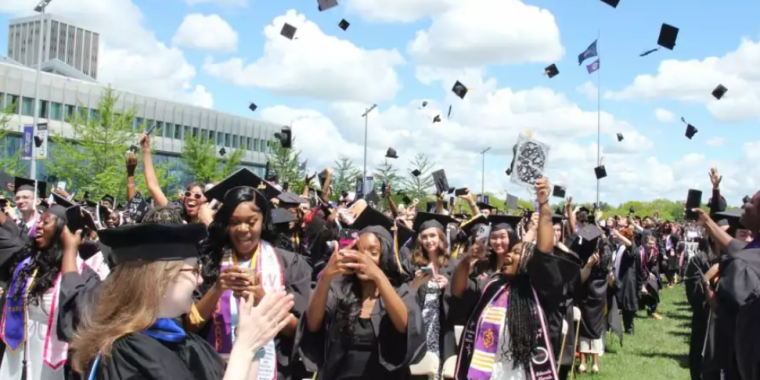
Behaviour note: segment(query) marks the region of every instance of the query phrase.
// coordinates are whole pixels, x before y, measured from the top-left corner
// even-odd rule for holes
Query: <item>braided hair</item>
[[[533,243],[519,243],[515,248],[521,251],[519,267],[515,277],[511,279],[506,321],[505,323],[509,333],[508,348],[502,339],[502,353],[513,362],[513,370],[520,366],[527,368],[535,353],[538,343],[537,331],[539,327],[539,314],[532,287],[527,271],[527,265],[532,257],[535,247]]]

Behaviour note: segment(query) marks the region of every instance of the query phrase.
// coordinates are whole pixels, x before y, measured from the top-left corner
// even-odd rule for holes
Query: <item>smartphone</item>
[[[702,191],[693,189],[690,189],[688,192],[687,198],[685,206],[685,216],[687,220],[697,220],[697,214],[691,210],[700,207],[702,195]]]
[[[486,225],[481,225],[476,234],[475,235],[475,240],[476,242],[480,242],[484,247],[487,246],[490,237],[491,227],[492,226]]]
[[[467,194],[467,189],[465,188],[459,188],[454,191],[455,196],[463,196]]]
[[[424,266],[420,268],[421,271],[424,275],[429,276],[433,274],[433,270],[432,267],[428,266]]]
[[[148,136],[149,135],[155,130],[157,124],[155,123],[153,123],[153,124],[149,126],[145,132]]]

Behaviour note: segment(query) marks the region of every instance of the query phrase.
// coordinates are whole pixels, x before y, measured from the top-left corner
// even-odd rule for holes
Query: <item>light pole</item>
[[[489,151],[492,147],[488,147],[480,153],[482,156],[482,184],[481,195],[485,195],[484,189],[484,185],[485,181],[484,182],[485,172],[485,153]]]
[[[41,72],[41,68],[43,61],[43,47],[45,39],[44,36],[45,30],[44,26],[45,20],[45,8],[53,0],[41,0],[34,9],[35,11],[40,13],[40,32],[38,51],[38,59],[36,71],[35,82],[33,125],[33,131],[32,138],[36,137],[37,131],[37,126],[39,121],[40,101],[39,96]],[[36,144],[32,140],[31,147],[31,156],[30,175],[31,179],[36,180]]]
[[[364,194],[361,195],[367,194],[366,184],[367,178],[367,150],[368,142],[367,138],[368,134],[368,114],[378,106],[375,104],[368,108],[362,116],[365,118],[365,123],[364,146],[364,159],[363,168],[362,187],[362,191]]]

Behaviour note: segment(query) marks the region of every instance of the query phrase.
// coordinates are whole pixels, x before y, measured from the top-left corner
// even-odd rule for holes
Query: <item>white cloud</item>
[[[721,137],[715,137],[717,138],[713,138],[707,141],[707,144],[708,146],[717,147],[723,146],[725,143],[725,139]]]
[[[585,83],[576,87],[576,92],[580,93],[590,99],[595,100],[598,98],[598,87],[590,81],[586,81]]]
[[[196,13],[187,15],[177,30],[172,40],[173,45],[186,47],[201,50],[231,52],[237,50],[238,38],[238,34],[233,27],[217,14],[205,15]]]
[[[721,57],[708,57],[701,60],[692,59],[687,61],[671,60],[662,61],[656,75],[646,74],[638,75],[630,85],[620,91],[606,93],[604,96],[615,99],[674,99],[689,103],[704,104],[716,119],[731,122],[760,117],[760,108],[756,106],[760,101],[760,42],[744,38],[737,49]],[[723,84],[729,90],[720,101],[716,99],[710,94],[718,84]]]
[[[188,5],[193,6],[200,4],[213,4],[222,6],[239,7],[243,7],[247,5],[247,0],[184,0]]]
[[[551,12],[545,9],[525,4],[517,0],[469,0],[459,2],[445,11],[432,17],[433,21],[429,29],[418,31],[414,40],[410,42],[407,49],[409,53],[419,65],[439,67],[475,67],[490,64],[528,62],[550,62],[558,60],[564,55],[564,49],[561,44],[559,29]]]
[[[417,0],[413,1],[403,0],[346,0],[344,5],[349,13],[358,15],[365,20],[375,22],[391,22],[410,23],[426,17],[444,12],[460,2],[457,0]]]
[[[263,56],[256,61],[246,65],[242,58],[234,58],[221,62],[216,62],[211,58],[207,58],[203,67],[205,72],[219,79],[241,86],[265,88],[281,94],[337,100],[354,100],[372,102],[393,99],[402,85],[394,67],[403,64],[404,60],[396,50],[365,50],[348,41],[324,34],[316,24],[307,20],[303,14],[299,14],[294,10],[289,10],[286,14],[275,18],[271,24],[265,27],[264,34],[266,39]],[[296,39],[290,40],[280,35],[281,28],[286,22],[298,28]]]
[[[213,107],[213,98],[204,86],[192,83],[196,76],[195,68],[189,63],[180,49],[166,46],[163,42],[159,41],[153,32],[145,27],[144,16],[138,7],[130,0],[60,0],[51,2],[46,11],[99,32],[101,36],[101,46],[99,74],[98,82],[111,84],[119,89],[175,101],[186,102],[205,107]],[[22,17],[31,15],[37,0],[19,0],[17,1],[0,1],[0,12],[8,14],[12,17]]]
[[[670,123],[676,120],[676,118],[675,114],[668,110],[661,108],[657,108],[655,111],[655,115],[658,121],[666,123]]]

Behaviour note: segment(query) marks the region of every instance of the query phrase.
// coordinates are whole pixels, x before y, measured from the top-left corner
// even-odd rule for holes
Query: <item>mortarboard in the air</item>
[[[71,201],[56,193],[51,193],[54,203],[62,206],[66,208],[68,208],[74,206],[74,203]]]
[[[251,111],[255,112],[258,107],[255,103],[251,102],[248,107]]]
[[[105,230],[98,231],[99,238],[102,243],[111,248],[117,263],[141,261],[151,262],[160,261],[175,261],[199,257],[198,243],[207,236],[206,226],[202,224],[192,223],[177,225],[155,224],[136,224]]]
[[[447,192],[450,188],[444,168],[438,170],[433,172],[431,175],[434,182],[434,186],[436,187],[436,194],[443,194]]]
[[[285,209],[293,207],[298,207],[304,201],[301,197],[296,194],[289,192],[283,192],[276,196],[279,201],[279,206]]]
[[[545,73],[550,79],[554,77],[559,74],[559,71],[556,65],[557,64],[551,64],[551,65],[545,68]]]
[[[594,224],[589,223],[579,229],[569,247],[573,252],[577,253],[584,263],[593,254],[597,247],[598,239],[601,237],[602,233],[601,229]]]
[[[41,198],[45,197],[47,184],[46,182],[38,181],[31,179],[20,177],[15,177],[14,184],[14,193],[17,193],[18,191],[25,190],[34,192],[35,181],[37,184],[37,197]]]
[[[518,197],[513,195],[507,194],[506,203],[507,208],[510,209],[516,209],[518,206]]]
[[[618,142],[619,142],[624,140],[624,137],[622,133],[617,133],[617,138]]]
[[[676,40],[678,35],[679,29],[675,27],[668,24],[663,23],[660,32],[657,44],[672,51],[676,44]]]
[[[685,134],[686,137],[691,140],[698,131],[698,129],[692,125],[691,124],[687,124],[687,126]]]
[[[396,150],[392,148],[388,148],[387,152],[385,156],[387,158],[397,159],[398,158]]]
[[[727,88],[721,84],[719,84],[712,92],[712,96],[719,100],[724,96],[727,91]]]
[[[552,196],[561,198],[565,198],[566,192],[566,188],[563,186],[558,185],[554,185],[553,189]]]
[[[289,223],[294,220],[293,215],[284,208],[275,208],[270,210],[272,219],[272,223],[275,225],[280,225]]]
[[[247,168],[242,168],[204,193],[208,200],[214,199],[222,203],[226,193],[233,188],[244,186],[251,187],[257,190],[269,200],[278,196],[281,192],[253,172]]]
[[[224,156],[226,153],[227,152],[225,148],[223,146],[219,151],[220,156]]]
[[[115,201],[115,198],[112,196],[107,194],[101,198],[101,201],[105,201],[111,203],[109,204],[113,205]]]
[[[408,205],[412,203],[412,199],[407,196],[408,195],[403,195],[402,200],[402,201]]]
[[[416,169],[415,169],[410,173],[416,177],[417,177],[422,174],[420,170]]]
[[[468,90],[461,82],[457,81],[456,82],[452,88],[452,92],[454,92],[460,99],[464,99],[468,91]]]
[[[413,226],[413,230],[419,233],[427,229],[432,228],[438,228],[444,230],[444,232],[448,224],[453,223],[458,223],[455,219],[447,215],[439,214],[428,212],[418,212],[415,218]]]
[[[343,19],[339,22],[338,26],[343,30],[346,31],[350,25],[350,24],[347,20]]]
[[[285,23],[282,28],[281,31],[281,35],[291,40],[295,37],[295,34],[297,30],[297,28],[287,23]]]
[[[522,216],[518,215],[497,215],[489,215],[487,219],[489,223],[492,227],[492,231],[502,230],[507,228],[506,226],[510,227],[514,230],[516,230],[517,226],[522,218]]]
[[[337,6],[338,4],[337,0],[318,0],[318,9],[321,13],[321,11],[325,11]]]
[[[610,5],[611,7],[616,8],[618,5],[620,1],[621,0],[600,0],[606,4]]]
[[[607,175],[606,169],[604,165],[602,165],[595,168],[594,169],[595,175],[597,179],[601,179],[606,177]]]
[[[292,131],[290,127],[283,127],[279,133],[275,133],[275,137],[279,142],[282,148],[288,149],[292,147]]]
[[[433,119],[433,123],[440,122],[443,120],[441,118],[440,115],[436,115]]]
[[[481,202],[480,201],[476,203],[476,204],[479,209],[485,209],[492,210],[497,208],[487,203]]]

